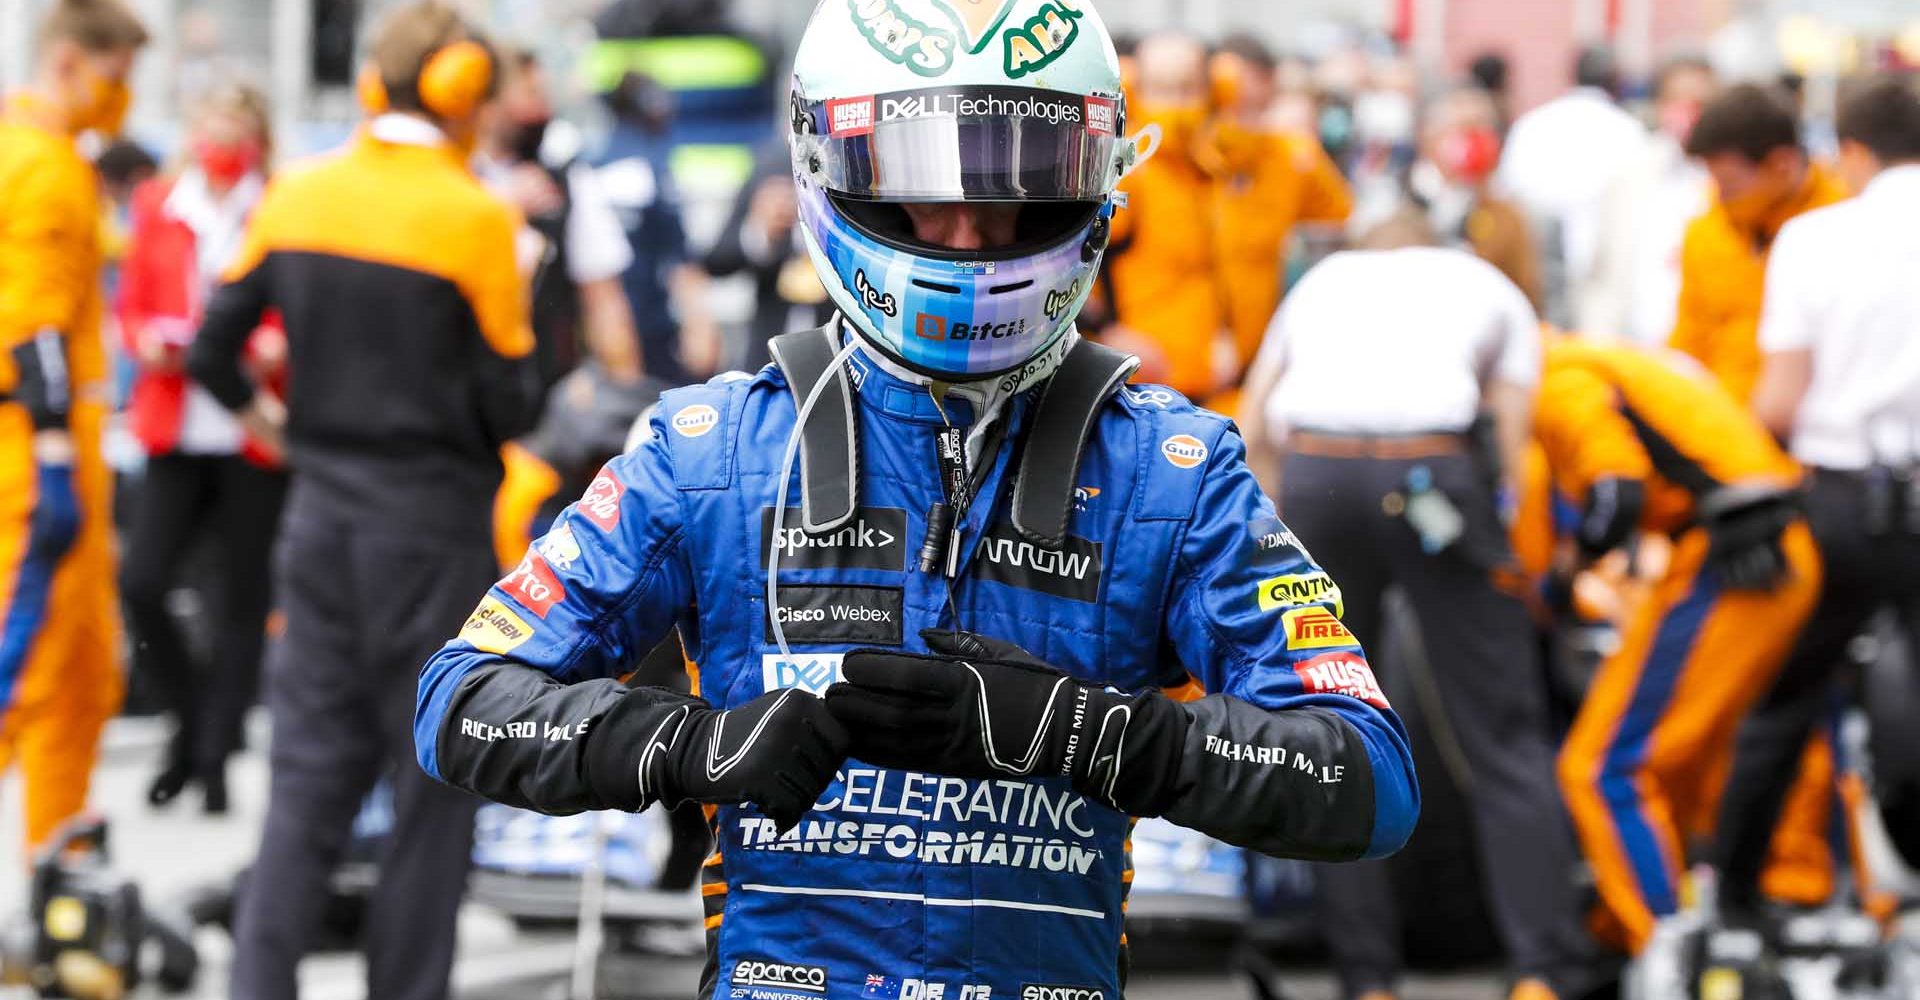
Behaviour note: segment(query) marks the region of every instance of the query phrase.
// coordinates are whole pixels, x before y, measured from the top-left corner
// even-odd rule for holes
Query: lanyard
[[[927,529],[919,560],[920,572],[933,572],[939,567],[949,579],[956,577],[961,548],[959,534],[973,499],[966,453],[966,431],[950,424],[941,429],[935,437],[935,455],[940,474],[943,499],[930,507],[927,516]]]

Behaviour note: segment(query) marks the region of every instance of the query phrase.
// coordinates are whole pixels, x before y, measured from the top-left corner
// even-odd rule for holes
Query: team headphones
[[[473,40],[460,40],[441,47],[428,58],[420,71],[416,87],[423,109],[444,120],[459,120],[471,116],[486,98],[494,81],[494,60],[486,47]],[[378,67],[370,62],[360,72],[356,87],[359,100],[369,114],[378,115],[391,109],[390,95]]]

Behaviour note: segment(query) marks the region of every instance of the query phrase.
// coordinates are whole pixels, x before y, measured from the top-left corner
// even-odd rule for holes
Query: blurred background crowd
[[[1920,997],[1895,951],[1920,823],[1920,758],[1908,712],[1920,703],[1892,605],[1914,614],[1912,542],[1920,527],[1920,378],[1918,311],[1898,276],[1920,260],[1920,140],[1920,6],[1896,0],[1099,0],[1128,72],[1128,127],[1159,126],[1155,156],[1134,174],[1082,332],[1143,358],[1141,376],[1239,418],[1253,459],[1289,524],[1345,588],[1346,622],[1369,647],[1414,734],[1428,806],[1411,848],[1397,860],[1338,869],[1251,858],[1155,822],[1140,826],[1133,917],[1145,967],[1181,996],[1298,989],[1371,1000],[1403,995],[1406,969],[1469,971],[1414,988],[1451,996],[1573,997],[1639,975],[1644,999],[1768,997],[1776,979],[1805,997]],[[279,630],[268,562],[288,485],[275,428],[231,415],[186,368],[207,284],[240,253],[250,213],[278,167],[347,142],[364,117],[356,81],[369,29],[397,0],[127,0],[140,25],[124,125],[80,137],[101,189],[97,267],[109,392],[96,402],[113,498],[97,591],[56,593],[49,615],[100,612],[100,676],[14,664],[0,636],[0,766],[4,766],[0,926],[63,891],[92,902],[142,882],[157,913],[183,908],[162,982],[185,984],[195,948],[215,956],[266,807],[259,664]],[[473,172],[525,217],[513,261],[530,283],[546,416],[505,451],[491,556],[508,568],[624,443],[632,422],[664,389],[766,364],[770,337],[824,323],[833,309],[802,245],[784,136],[785,62],[811,7],[795,0],[474,0],[456,5],[501,44],[506,73],[474,136]],[[463,951],[460,995],[558,990],[577,955],[603,995],[671,995],[687,981],[659,971],[699,950],[699,812],[550,820],[492,806],[481,813],[471,899],[511,924],[461,928],[513,967],[483,976]],[[392,795],[382,786],[364,806],[320,936],[351,950]],[[0,86],[30,91],[47,70],[49,0],[0,4]],[[244,347],[248,377],[271,392],[301,371],[270,316]],[[19,133],[0,132],[0,205],[29,205]],[[1770,939],[1798,926],[1806,967],[1760,959],[1726,928]],[[1790,243],[1774,244],[1794,217],[1856,198],[1862,208]],[[1821,352],[1846,321],[1895,340],[1856,340],[1844,375]],[[0,984],[34,964],[37,910]],[[45,735],[20,720],[33,698],[62,703]],[[87,805],[114,828],[114,852],[77,816]],[[83,862],[47,849],[72,842],[100,849]]]

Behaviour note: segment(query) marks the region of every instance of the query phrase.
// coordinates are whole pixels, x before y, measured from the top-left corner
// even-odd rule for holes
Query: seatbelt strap
[[[830,533],[851,522],[857,506],[858,428],[848,376],[843,364],[820,397],[801,433],[802,529],[809,534]],[[840,316],[835,315],[830,323],[821,328],[782,335],[768,341],[771,356],[784,375],[797,412],[839,353]]]
[[[1083,338],[1074,346],[1047,384],[1027,433],[1013,497],[1012,522],[1020,535],[1037,545],[1056,550],[1064,547],[1080,460],[1097,415],[1104,404],[1139,367],[1139,359]]]

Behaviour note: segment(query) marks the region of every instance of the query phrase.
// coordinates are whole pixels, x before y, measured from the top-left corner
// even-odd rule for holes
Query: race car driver
[[[1115,184],[1139,153],[1126,131],[1117,60],[1101,18],[1083,0],[831,0],[817,7],[795,60],[791,144],[805,242],[844,318],[773,342],[773,367],[666,394],[643,443],[614,461],[422,671],[416,720],[419,763],[432,775],[498,800],[552,812],[710,802],[718,845],[705,870],[709,957],[702,997],[1118,997],[1123,980],[1129,816],[1160,816],[1260,852],[1330,860],[1385,856],[1402,845],[1419,810],[1404,732],[1340,618],[1340,594],[1259,492],[1233,426],[1161,387],[1124,387],[1132,359],[1077,338],[1072,326],[1103,253]],[[617,679],[676,625],[695,673],[696,697],[622,685]]]
[[[1560,783],[1603,901],[1625,931],[1631,952],[1647,958],[1633,972],[1657,997],[1680,924],[1669,920],[1686,904],[1681,882],[1690,838],[1709,833],[1736,726],[1780,668],[1819,595],[1822,565],[1798,505],[1799,467],[1708,371],[1679,353],[1556,336],[1548,345],[1534,429],[1559,491],[1580,509],[1575,537],[1582,552],[1594,558],[1627,545],[1638,531],[1668,535],[1674,543],[1666,572],[1623,629],[1622,642],[1597,673],[1559,756]],[[1830,887],[1831,872],[1821,869],[1812,874],[1814,900]]]

